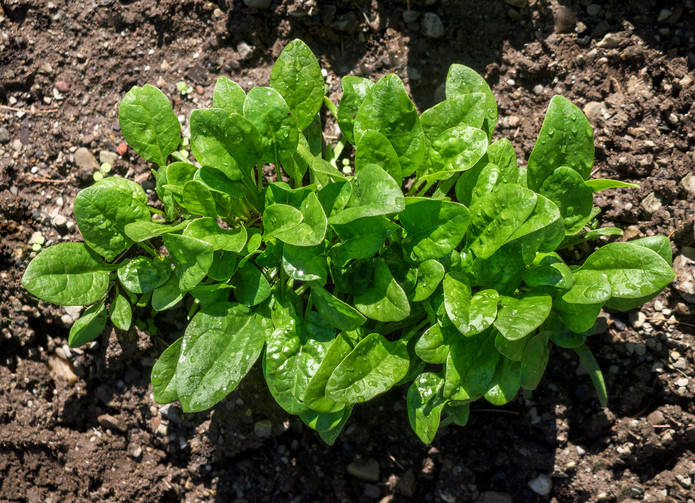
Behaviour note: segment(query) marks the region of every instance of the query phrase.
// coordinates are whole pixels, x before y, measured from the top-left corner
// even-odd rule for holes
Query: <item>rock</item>
[[[244,4],[249,7],[252,7],[262,9],[267,8],[271,5],[271,0],[244,0]]]
[[[381,491],[378,486],[375,485],[370,483],[366,483],[364,487],[364,496],[368,498],[375,499],[380,497],[381,495]]]
[[[504,2],[517,8],[527,8],[529,5],[529,0],[504,0],[506,1]]]
[[[475,503],[513,503],[513,499],[511,495],[505,492],[491,491],[487,491],[482,493]]]
[[[614,33],[607,33],[602,39],[602,40],[597,43],[597,47],[602,48],[609,49],[613,49],[618,47],[621,41],[620,37]]]
[[[67,219],[64,215],[60,214],[58,214],[53,218],[52,222],[53,226],[57,228],[61,228],[65,227],[67,223]]]
[[[681,188],[690,194],[695,195],[695,174],[690,173],[681,180],[679,184]]]
[[[242,40],[237,46],[236,49],[239,54],[240,59],[244,60],[248,59],[252,56],[255,51],[255,47],[250,45]]]
[[[262,438],[267,438],[271,436],[272,432],[272,423],[270,419],[264,419],[257,421],[254,425],[254,432],[257,437]]]
[[[117,153],[105,150],[103,150],[99,152],[99,159],[100,163],[107,163],[113,166],[118,157]]]
[[[11,137],[9,131],[4,127],[0,127],[0,144],[6,144],[10,142]]]
[[[602,9],[601,5],[597,4],[591,4],[589,5],[588,5],[586,10],[588,15],[594,17],[598,16]]]
[[[49,372],[51,376],[54,380],[65,379],[71,387],[78,379],[75,373],[71,362],[58,356],[51,355],[48,360]]]
[[[511,115],[510,117],[509,115],[508,122],[509,126],[513,128],[517,127],[520,123],[520,119],[519,117],[515,115]]]
[[[126,425],[119,419],[112,416],[108,414],[102,414],[97,419],[99,424],[102,428],[116,430],[125,433],[127,430]]]
[[[55,87],[59,92],[64,93],[65,93],[69,91],[69,85],[64,81],[60,80],[55,82]]]
[[[133,444],[129,447],[128,451],[129,455],[133,458],[137,460],[141,459],[142,453],[142,449],[141,445]]]
[[[540,84],[538,84],[534,86],[532,90],[533,90],[534,94],[539,95],[541,95],[544,91],[544,87]]]
[[[421,21],[421,32],[425,37],[432,38],[441,38],[445,33],[445,29],[443,23],[441,19],[438,15],[434,13],[429,12],[425,13]]]
[[[12,143],[12,149],[18,152],[21,151],[22,147],[23,147],[22,143],[20,139],[16,138]]]
[[[422,74],[417,68],[410,66],[407,67],[407,72],[408,76],[411,81],[416,81],[422,79]]]
[[[653,426],[654,425],[660,425],[664,424],[665,419],[663,413],[659,410],[657,409],[649,414],[647,417],[647,421]]]
[[[75,163],[79,169],[84,169],[94,171],[99,171],[100,166],[97,160],[91,152],[85,147],[81,147],[76,151],[74,155]]]
[[[128,147],[127,143],[124,141],[119,144],[116,150],[119,155],[122,156],[126,154]]]
[[[603,118],[603,116],[606,112],[606,105],[602,102],[590,101],[583,107],[583,111],[589,121],[594,125]]]
[[[684,378],[681,378],[676,381],[676,385],[680,387],[687,387],[689,383],[689,380],[690,379],[682,377]]]
[[[642,233],[639,227],[635,225],[631,225],[626,228],[624,232],[624,237],[626,241],[628,241],[641,237]]]
[[[358,479],[369,482],[375,482],[379,480],[380,467],[378,461],[372,458],[360,459],[356,459],[348,465],[347,469],[348,473]]]
[[[631,311],[629,314],[629,320],[634,328],[640,328],[645,325],[646,320],[646,316],[643,312],[639,311]]]
[[[657,211],[662,207],[662,203],[658,196],[653,192],[645,197],[642,201],[640,205],[646,214],[650,217]]]
[[[528,482],[529,488],[536,493],[542,496],[548,496],[552,490],[552,479],[548,475],[544,474],[539,474],[537,477]]]
[[[560,6],[555,13],[554,18],[554,27],[556,33],[570,33],[574,31],[577,23],[576,17],[572,9],[566,6]]]
[[[398,481],[396,486],[396,490],[403,495],[409,498],[415,497],[416,489],[416,480],[412,469],[408,469]]]
[[[671,11],[667,9],[662,9],[659,13],[657,18],[657,22],[662,22],[666,20],[672,15],[672,11]]]
[[[409,24],[418,20],[420,15],[420,12],[415,10],[404,10],[402,14],[403,21],[407,24]]]

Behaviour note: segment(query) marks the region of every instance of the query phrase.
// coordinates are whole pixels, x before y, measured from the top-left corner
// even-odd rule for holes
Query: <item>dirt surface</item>
[[[694,156],[695,2],[635,0],[606,2],[519,0],[484,2],[421,0],[404,0],[273,0],[268,8],[249,8],[240,0],[84,0],[0,0],[0,372],[0,502],[320,501],[504,502],[662,501],[692,503],[695,499],[695,365],[693,349],[695,314]],[[275,406],[257,371],[211,412],[183,416],[176,405],[158,406],[152,398],[148,375],[155,357],[181,330],[181,320],[169,315],[156,318],[159,330],[117,335],[108,331],[86,348],[69,350],[66,345],[69,327],[78,313],[31,299],[18,284],[35,244],[78,240],[71,208],[77,190],[91,184],[95,157],[114,162],[114,172],[153,187],[147,165],[129,152],[116,153],[123,140],[117,124],[117,104],[131,86],[152,83],[172,97],[185,129],[189,110],[210,105],[215,77],[226,74],[245,88],[267,84],[271,63],[289,39],[304,38],[326,69],[330,97],[337,102],[342,75],[355,74],[375,78],[392,71],[403,77],[421,111],[439,100],[448,66],[455,61],[475,68],[485,76],[497,95],[501,120],[496,135],[512,140],[523,165],[532,149],[549,99],[559,92],[583,108],[595,126],[596,161],[594,176],[640,183],[640,190],[611,190],[597,198],[606,225],[621,226],[630,238],[658,233],[671,234],[678,278],[664,293],[637,312],[606,312],[597,334],[588,340],[606,375],[610,406],[602,410],[575,356],[555,349],[539,390],[500,409],[474,403],[468,427],[443,429],[431,446],[423,446],[410,430],[401,388],[358,408],[333,448]],[[195,90],[184,98],[175,87],[182,79]]]

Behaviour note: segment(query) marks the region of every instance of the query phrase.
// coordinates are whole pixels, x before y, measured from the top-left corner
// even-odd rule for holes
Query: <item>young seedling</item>
[[[410,426],[424,443],[431,443],[441,423],[466,424],[470,402],[482,399],[499,406],[538,386],[547,365],[550,345],[575,350],[592,377],[601,404],[606,404],[606,388],[588,342],[602,307],[628,311],[656,296],[673,278],[670,242],[663,236],[606,244],[578,263],[568,263],[562,249],[602,236],[622,235],[615,227],[598,228],[592,194],[600,190],[633,185],[611,180],[588,180],[594,157],[592,128],[580,110],[561,95],[553,98],[526,168],[521,167],[508,139],[492,140],[497,118],[496,103],[486,82],[470,68],[453,64],[446,80],[446,100],[419,114],[397,75],[388,75],[375,82],[351,75],[343,78],[343,95],[337,107],[327,100],[319,63],[303,41],[290,42],[272,68],[269,86],[245,90],[223,76],[215,86],[212,108],[194,110],[189,117],[192,164],[181,140],[179,123],[165,94],[151,86],[135,87],[125,95],[119,110],[120,127],[129,146],[153,165],[161,211],[150,206],[143,188],[124,178],[107,177],[77,194],[74,215],[85,242],[56,244],[39,253],[29,265],[21,282],[35,296],[56,304],[89,306],[69,332],[69,345],[81,345],[99,336],[109,317],[118,330],[130,329],[133,304],[157,312],[180,307],[185,296],[194,298],[185,333],[164,350],[152,371],[153,394],[159,403],[179,401],[185,412],[205,411],[227,396],[259,360],[271,394],[285,411],[298,416],[327,442],[333,443],[356,405],[406,383]],[[320,111],[324,103],[335,116],[344,137],[335,147],[324,144]],[[274,167],[278,182],[264,180],[264,166]]]

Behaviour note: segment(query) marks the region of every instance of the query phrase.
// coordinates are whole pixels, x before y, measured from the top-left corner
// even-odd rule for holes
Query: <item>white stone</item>
[[[528,482],[529,488],[536,493],[542,496],[548,496],[552,490],[552,479],[548,475],[544,474],[539,474],[537,477]]]

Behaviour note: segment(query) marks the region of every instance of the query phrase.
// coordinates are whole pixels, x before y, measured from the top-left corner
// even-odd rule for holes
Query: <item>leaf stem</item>
[[[333,116],[334,116],[337,122],[338,119],[338,110],[334,103],[326,96],[324,96],[324,103]]]
[[[143,242],[136,243],[141,247],[141,248],[150,254],[153,258],[157,258],[159,256],[154,248],[154,247],[143,241]]]
[[[165,213],[162,211],[151,206],[148,206],[149,212],[157,214],[163,217],[166,217]]]

